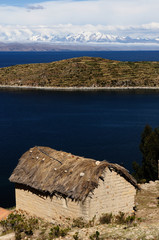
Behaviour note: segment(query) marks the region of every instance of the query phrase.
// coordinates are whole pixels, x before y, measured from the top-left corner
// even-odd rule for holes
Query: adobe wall
[[[16,188],[16,209],[21,209],[39,217],[44,218],[49,221],[53,219],[59,220],[62,217],[66,218],[67,217],[74,218],[83,217],[88,220],[88,207],[86,207],[86,203],[84,204],[75,202],[69,199],[65,200],[66,199],[58,197],[54,196],[52,199],[48,196],[49,197],[43,196],[39,196],[36,194],[30,191]]]
[[[120,211],[131,214],[133,211],[134,204],[135,200],[136,191],[135,187],[114,171],[112,171],[112,172],[108,169],[107,168],[104,174],[104,181],[100,180],[99,183],[99,187],[95,189],[91,199],[89,199],[89,218],[92,219],[95,215],[99,216],[103,213],[109,213],[118,214]]]

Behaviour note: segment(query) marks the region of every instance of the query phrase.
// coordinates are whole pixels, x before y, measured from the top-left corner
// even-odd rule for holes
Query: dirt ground
[[[140,185],[141,189],[142,190],[138,192],[136,198],[136,209],[137,207],[136,216],[137,218],[141,218],[141,223],[144,225],[150,225],[148,224],[154,225],[159,227],[159,181],[155,181],[155,182],[150,181],[150,183],[142,184]]]

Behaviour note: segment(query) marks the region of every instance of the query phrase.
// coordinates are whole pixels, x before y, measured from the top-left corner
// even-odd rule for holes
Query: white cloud
[[[146,24],[150,22],[159,22],[159,16],[158,12],[159,6],[159,1],[155,0],[147,1],[149,0],[128,0],[130,1],[122,0],[102,0],[78,1],[64,0],[62,1],[52,1],[42,2],[34,4],[29,5],[29,9],[36,9],[36,11],[28,11],[28,7],[22,7],[8,6],[0,5],[0,23],[7,24],[19,24],[32,25],[43,24],[47,25],[62,24],[66,24],[70,23],[78,25],[92,24],[95,25],[99,24],[106,25],[137,25]]]

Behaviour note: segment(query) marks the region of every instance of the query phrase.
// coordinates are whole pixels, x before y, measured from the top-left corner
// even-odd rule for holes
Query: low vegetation
[[[132,215],[127,216],[122,212],[118,212],[120,213],[116,216],[115,217],[115,223],[120,224],[128,224],[128,225],[132,224],[135,220],[135,215],[134,214]]]
[[[12,213],[8,216],[7,220],[4,220],[0,221],[0,225],[2,226],[3,230],[3,234],[10,232],[10,231],[14,231],[15,233],[16,239],[22,239],[22,233],[26,235],[26,236],[30,236],[33,235],[34,230],[38,228],[38,219],[32,217],[28,218],[23,214],[15,213],[16,214]]]
[[[96,223],[99,222],[99,224],[109,224],[113,223],[120,224],[130,224],[134,222],[135,220],[135,214],[129,215],[124,214],[126,213],[120,212],[116,215],[111,214],[113,213],[103,213],[99,219],[99,221],[95,221],[95,217],[90,221],[88,222],[84,221],[83,218],[80,217],[80,218],[73,219],[73,222],[72,227],[75,228],[86,228],[95,226]]]
[[[112,223],[121,224],[131,224],[135,221],[135,217],[134,213],[133,215],[128,215],[128,216],[122,212],[119,212],[119,214],[114,216],[113,216],[111,212],[110,214],[108,213],[102,214],[102,215],[99,220],[100,224],[108,224]]]
[[[72,227],[75,228],[73,227],[82,228],[87,227],[85,228],[93,227],[95,224],[96,220],[96,216],[95,215],[92,219],[87,222],[81,217],[74,219],[73,220]]]
[[[126,217],[124,213],[119,213],[119,215],[115,216],[114,217],[111,213],[109,214],[103,214],[99,220],[99,223],[97,221],[95,224],[95,218],[88,222],[84,221],[82,218],[78,218],[73,220],[72,227],[71,224],[71,219],[70,222],[70,227],[63,227],[60,225],[53,224],[45,222],[41,219],[29,216],[29,215],[22,211],[19,212],[15,211],[14,212],[10,214],[6,220],[4,220],[0,221],[0,225],[2,228],[2,235],[4,235],[11,232],[15,232],[15,238],[16,240],[27,239],[36,239],[34,238],[41,240],[46,239],[50,240],[61,237],[65,237],[71,229],[77,228],[81,229],[84,228],[88,228],[98,225],[96,224],[107,224],[111,223],[124,224],[128,224],[130,220],[132,223],[135,219],[135,217],[133,216],[127,216]],[[102,239],[99,235],[101,234],[97,231],[96,232],[90,235],[90,239]],[[79,233],[75,232],[73,236],[73,239],[77,240],[81,239],[79,237]]]
[[[100,234],[97,230],[96,232],[91,235],[90,234],[90,239],[93,240],[102,240],[104,238],[100,238]]]
[[[108,213],[104,213],[106,214],[102,214],[102,215],[99,219],[100,224],[107,224],[111,223],[113,217],[111,212],[110,214]]]
[[[29,216],[24,212],[22,211],[18,212],[14,211],[14,212],[10,214],[6,220],[4,220],[0,221],[0,225],[2,228],[2,235],[4,235],[11,232],[15,232],[15,238],[16,240],[27,239],[32,239],[47,240],[45,239],[51,240],[59,237],[63,237],[67,235],[69,228],[62,228],[61,226],[49,223],[46,222],[41,219],[34,217]]]
[[[73,239],[75,240],[79,240],[79,232],[75,232],[74,236],[73,234]]]
[[[71,59],[48,63],[34,64],[30,64],[18,65],[9,67],[1,68],[0,71],[0,85],[22,86],[57,87],[138,87],[136,86],[145,87],[154,87],[159,86],[159,62],[124,62],[102,59],[104,58],[86,57],[80,57]]]
[[[50,229],[49,236],[49,240],[56,238],[61,236],[62,237],[66,236],[69,230],[68,228],[63,229],[61,228],[57,225],[58,226],[55,226]]]
[[[85,225],[87,224],[86,221],[84,221],[82,217],[78,217],[80,218],[73,219],[72,227],[82,228],[87,226]]]

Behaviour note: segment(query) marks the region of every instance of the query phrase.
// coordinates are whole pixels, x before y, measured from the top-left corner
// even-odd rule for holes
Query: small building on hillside
[[[117,164],[112,164],[105,161],[100,162],[95,160],[77,156],[61,151],[57,151],[48,147],[34,147],[22,155],[17,166],[10,177],[10,181],[15,183],[16,199],[16,208],[24,210],[34,215],[50,220],[65,217],[73,218],[82,217],[86,220],[92,219],[95,215],[98,218],[103,213],[111,213],[116,214],[120,211],[127,213],[132,213],[134,205],[134,199],[136,194],[137,184],[133,177],[129,174],[127,170]]]

